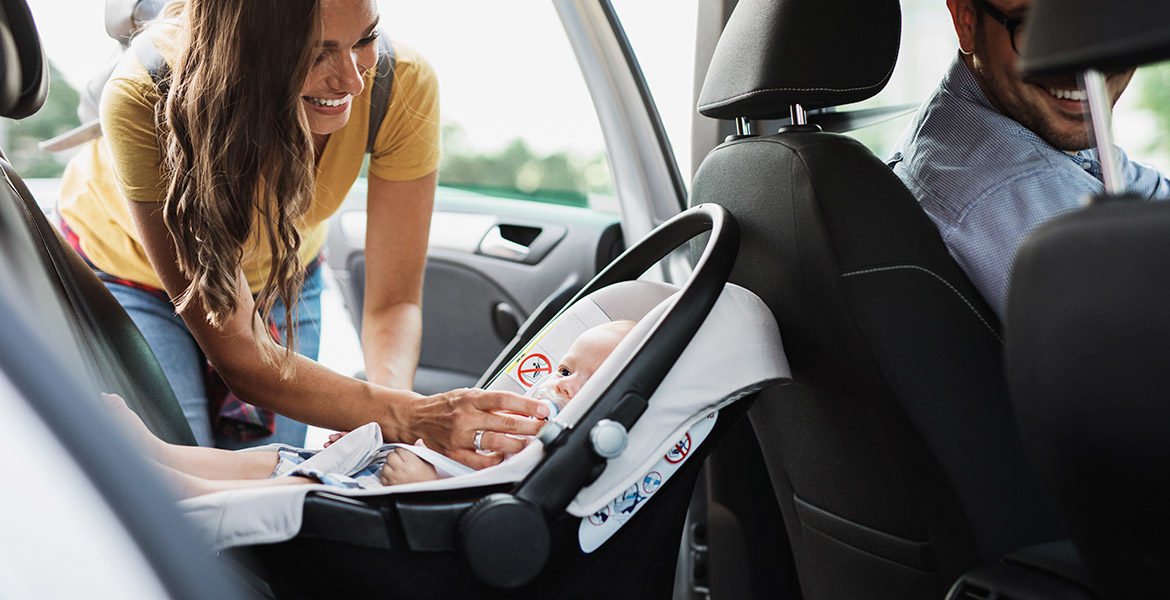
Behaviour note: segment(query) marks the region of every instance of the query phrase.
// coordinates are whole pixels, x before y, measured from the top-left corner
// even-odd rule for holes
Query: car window
[[[690,164],[691,122],[696,110],[694,99],[694,68],[696,20],[698,13],[698,0],[613,0],[612,4],[621,22],[642,70],[665,128],[681,173],[692,173]]]
[[[392,38],[417,48],[433,65],[440,80],[443,155],[439,184],[492,196],[548,202],[619,212],[600,128],[575,58],[551,2],[487,3],[470,0],[434,0],[430,2],[397,2],[378,0],[383,26]],[[50,100],[38,115],[23,122],[0,124],[0,139],[18,170],[32,178],[58,178],[72,152],[52,154],[39,151],[36,143],[75,127],[78,91],[114,54],[118,45],[104,33],[104,3],[92,0],[68,0],[70,9],[60,11],[60,0],[28,0],[43,36],[46,52],[55,70]]]
[[[441,94],[443,159],[440,168],[440,184],[495,196],[579,206],[614,212],[618,210],[599,124],[577,63],[551,2],[480,2],[472,0],[434,0],[427,2],[395,2],[379,0],[383,26],[393,38],[417,48],[431,63],[439,76]]]
[[[1116,106],[1114,123],[1115,133],[1118,143],[1131,158],[1151,164],[1163,173],[1170,173],[1170,61],[1139,68],[1127,91],[1123,95]]]
[[[957,52],[957,43],[951,18],[944,3],[938,0],[901,0],[903,24],[901,46],[896,68],[887,87],[874,98],[850,107],[855,108],[885,106],[921,102],[931,94]],[[1164,173],[1170,172],[1170,62],[1140,68],[1116,107],[1114,118],[1115,140],[1131,158],[1152,164]],[[852,135],[864,143],[879,157],[887,157],[911,118],[907,115],[888,122],[853,132]]]

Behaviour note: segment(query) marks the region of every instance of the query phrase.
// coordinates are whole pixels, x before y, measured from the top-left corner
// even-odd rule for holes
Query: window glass
[[[415,47],[430,61],[439,77],[441,93],[443,158],[440,170],[440,185],[468,189],[489,195],[591,207],[614,212],[618,210],[599,124],[583,79],[552,2],[484,2],[477,0],[429,0],[425,2],[378,0],[384,27],[394,39]]]
[[[957,43],[949,13],[944,3],[939,0],[902,0],[902,39],[897,64],[888,84],[876,97],[849,107],[860,108],[917,104],[926,99],[936,87],[957,52]],[[913,116],[911,112],[903,116],[850,133],[883,160],[887,157]]]
[[[38,147],[39,143],[79,126],[78,107],[81,92],[90,78],[112,62],[116,55],[117,43],[107,36],[104,26],[104,2],[89,0],[28,0],[50,67],[50,92],[45,104],[35,115],[19,121],[0,119],[0,143],[7,153],[12,164],[34,191],[39,202],[46,207],[54,204],[57,193],[56,178],[60,177],[66,163],[76,150],[54,153],[42,151]]]
[[[431,62],[439,76],[443,122],[444,157],[440,169],[440,185],[470,189],[483,194],[591,207],[614,212],[618,210],[600,128],[575,58],[551,2],[484,2],[477,0],[429,0],[425,2],[377,0],[385,30],[395,39],[415,47]],[[19,170],[31,177],[58,177],[71,153],[50,154],[37,150],[36,143],[77,125],[77,94],[114,54],[118,46],[104,31],[104,2],[93,0],[29,0],[55,72],[50,100],[40,114],[21,123],[0,122],[0,139]]]
[[[665,128],[681,173],[689,186],[691,125],[695,113],[694,94],[694,68],[696,21],[698,10],[698,0],[611,0],[638,60]]]
[[[957,52],[957,42],[950,16],[943,2],[936,0],[901,0],[903,24],[901,48],[896,68],[887,87],[875,98],[851,107],[886,106],[923,101],[931,94]],[[1131,158],[1152,164],[1164,173],[1170,173],[1170,62],[1140,68],[1115,109],[1114,124],[1116,141]],[[887,157],[912,117],[908,115],[851,133],[881,158]]]
[[[1153,165],[1164,174],[1170,174],[1170,61],[1139,68],[1129,86],[1116,106],[1114,124],[1116,141],[1127,153],[1129,157]]]

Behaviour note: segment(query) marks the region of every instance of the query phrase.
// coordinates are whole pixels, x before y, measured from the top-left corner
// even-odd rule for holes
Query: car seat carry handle
[[[614,421],[629,430],[646,409],[647,402],[695,334],[720,295],[734,265],[739,246],[738,225],[725,208],[704,203],[674,216],[616,259],[575,296],[562,312],[590,293],[614,283],[635,279],[684,243],[707,231],[711,233],[688,281],[632,354],[628,362],[574,427],[564,429],[546,444],[545,457],[512,493],[493,494],[483,498],[460,518],[457,534],[460,548],[473,572],[480,579],[497,587],[514,588],[526,584],[540,572],[548,558],[549,534],[546,518],[562,513],[577,494],[600,474],[607,460],[594,449],[590,433],[601,420]],[[539,325],[531,323],[526,329],[539,329]],[[529,339],[535,332],[525,331]]]

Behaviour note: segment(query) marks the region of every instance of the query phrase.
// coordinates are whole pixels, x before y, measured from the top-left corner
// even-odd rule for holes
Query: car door
[[[488,27],[484,51],[506,53],[515,64],[500,67],[484,85],[496,94],[525,84],[523,98],[484,124],[462,122],[470,110],[460,110],[461,99],[475,90],[460,93],[458,77],[473,79],[445,57],[443,45],[425,47],[418,27],[405,26],[401,35],[391,28],[393,38],[415,44],[433,63],[444,87],[444,151],[431,228],[423,292],[423,336],[415,389],[424,394],[473,385],[527,318],[546,302],[562,303],[633,241],[682,208],[685,191],[654,104],[611,4],[604,0],[556,0],[550,5],[495,5],[478,20],[498,19],[499,27],[513,25],[516,38],[532,40],[527,51],[496,41],[510,34]],[[365,186],[359,181],[332,224],[326,254],[352,320],[359,330],[365,279],[364,243],[366,231]],[[576,149],[540,148],[549,128],[563,132],[566,140],[579,135],[584,123],[591,129],[581,137],[597,141],[596,152],[591,156]],[[501,149],[478,150],[463,142],[483,130],[502,128],[515,124],[514,138]],[[442,1],[426,7],[382,6],[384,21],[418,24],[427,20],[426,9],[442,14]],[[552,75],[546,86],[528,81],[542,73],[571,73],[567,85]],[[477,40],[462,40],[463,48],[476,47]],[[553,54],[562,61],[555,67],[547,63]],[[540,110],[543,105],[556,105],[557,111]],[[396,19],[398,10],[412,11]],[[449,20],[443,35],[451,35]]]

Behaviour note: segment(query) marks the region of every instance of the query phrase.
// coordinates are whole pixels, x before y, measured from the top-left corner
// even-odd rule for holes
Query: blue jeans
[[[280,415],[276,415],[276,428],[272,436],[246,442],[224,439],[213,435],[209,412],[205,379],[206,358],[183,321],[175,312],[173,305],[143,290],[106,281],[107,287],[126,311],[146,339],[162,368],[199,445],[233,449],[275,443],[299,447],[304,445],[307,428],[305,424]],[[314,268],[307,274],[297,305],[297,350],[301,354],[316,361],[319,352],[321,319],[322,268]],[[278,300],[271,313],[271,318],[285,335],[284,305]]]

